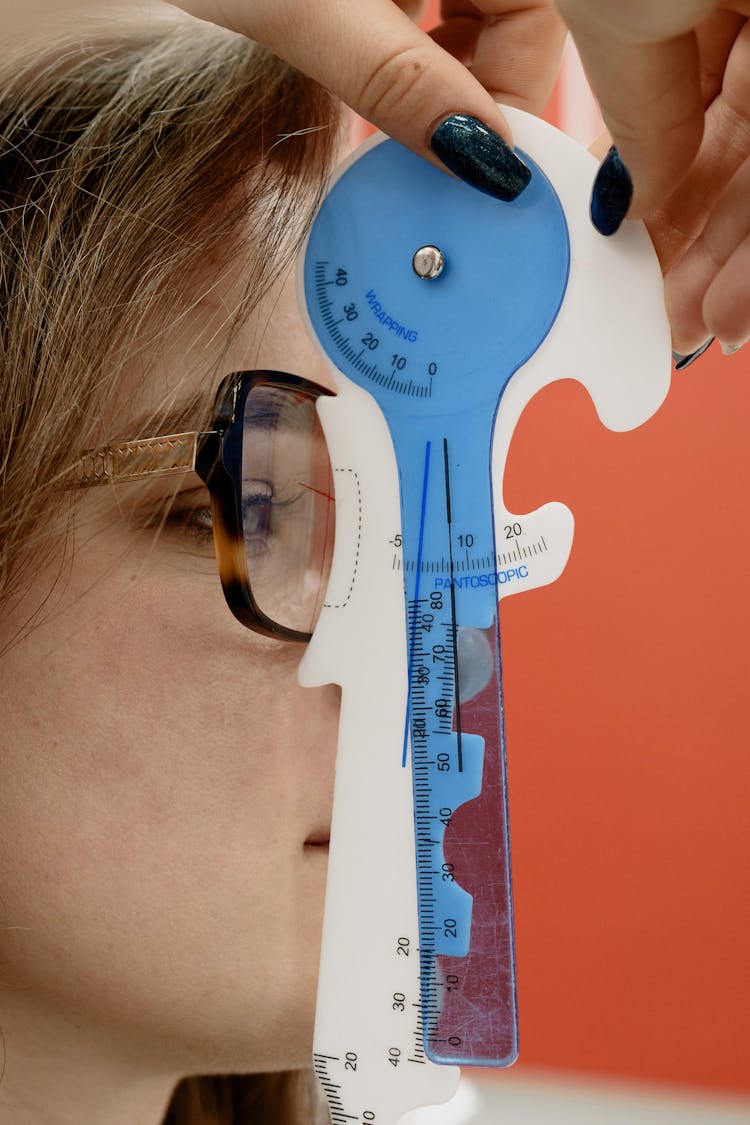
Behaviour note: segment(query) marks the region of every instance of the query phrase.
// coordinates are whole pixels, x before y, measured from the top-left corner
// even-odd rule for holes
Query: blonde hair
[[[119,377],[134,358],[152,355],[177,324],[188,321],[220,271],[242,263],[243,295],[232,315],[226,343],[292,260],[330,167],[338,138],[339,109],[324,91],[266,51],[238,36],[186,18],[143,27],[128,22],[105,34],[59,37],[40,60],[39,49],[0,67],[0,591],[7,603],[25,590],[23,559],[53,554],[63,540],[71,495],[58,487],[80,450],[101,442],[101,423],[119,392]],[[176,1087],[164,1125],[281,1124],[314,1120],[317,1100],[310,1073],[186,1078]]]
[[[337,146],[339,113],[330,95],[267,51],[237,35],[184,17],[144,27],[129,21],[96,36],[60,37],[40,61],[38,50],[0,68],[0,590],[6,601],[23,583],[20,553],[34,557],[37,571],[41,551],[52,554],[63,530],[71,497],[58,488],[75,453],[118,435],[102,434],[101,421],[121,391],[123,372],[140,363],[145,378],[162,342],[192,318],[222,272],[242,270],[244,292],[221,339],[226,349],[257,303],[292,260]]]

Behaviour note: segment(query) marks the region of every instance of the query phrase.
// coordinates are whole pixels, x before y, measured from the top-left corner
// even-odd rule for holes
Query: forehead
[[[201,402],[210,408],[221,377],[233,371],[259,369],[280,370],[301,376],[331,389],[335,386],[328,364],[312,341],[302,316],[297,295],[296,268],[292,268],[260,298],[249,318],[230,334],[231,310],[237,306],[242,278],[228,275],[217,280],[211,292],[202,299],[180,327],[165,339],[145,381],[139,378],[137,409],[132,408],[132,396],[125,395],[128,406],[123,403],[115,412],[119,416],[114,424],[118,437],[152,436],[133,432],[131,419],[180,414],[185,406]],[[182,429],[192,429],[201,423],[191,421],[188,409]]]
[[[253,337],[253,341],[246,341],[244,346],[254,354],[253,367],[274,367],[304,376],[331,389],[335,388],[329,365],[313,341],[306,325],[299,305],[296,269],[292,269],[280,284],[277,294],[269,294],[261,303],[255,324],[248,326]]]

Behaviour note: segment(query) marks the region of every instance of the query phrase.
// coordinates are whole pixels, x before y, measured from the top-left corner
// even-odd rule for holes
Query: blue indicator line
[[[402,767],[406,767],[409,723],[410,719],[412,674],[414,651],[416,636],[416,617],[421,574],[421,567],[424,532],[431,442],[427,441],[426,447],[421,506],[414,603],[415,607],[411,628],[408,668],[408,690],[402,758]]]

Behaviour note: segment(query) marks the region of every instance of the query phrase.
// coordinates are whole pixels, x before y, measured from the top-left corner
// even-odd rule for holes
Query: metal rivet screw
[[[445,259],[441,250],[431,245],[427,245],[418,249],[414,255],[412,265],[417,276],[423,279],[433,279],[440,275],[444,267]]]

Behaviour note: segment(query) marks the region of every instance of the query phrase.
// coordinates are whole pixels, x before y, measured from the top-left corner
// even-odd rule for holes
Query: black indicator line
[[[444,456],[444,465],[446,492],[446,503],[449,544],[450,586],[453,644],[456,722],[458,771],[462,772],[463,767],[459,672],[457,645],[457,632],[455,586],[453,581],[454,569],[452,550],[452,536],[451,525],[452,521],[451,506],[448,449],[447,437],[443,440]]]
[[[446,488],[446,499],[447,521],[450,526],[452,521],[449,476],[448,449],[447,444],[447,439],[443,438],[444,454],[444,465]],[[449,548],[451,544],[451,538],[449,535]],[[452,551],[451,553],[451,568],[452,566]]]

